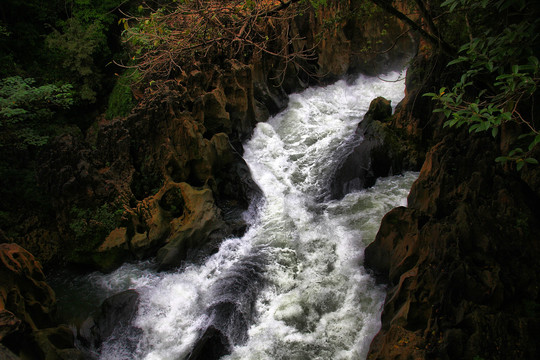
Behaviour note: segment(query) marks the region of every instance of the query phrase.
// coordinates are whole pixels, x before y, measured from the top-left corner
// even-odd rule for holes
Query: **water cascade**
[[[327,200],[328,184],[340,158],[346,154],[348,142],[374,97],[385,96],[395,106],[404,95],[404,80],[389,81],[361,76],[352,82],[340,81],[328,87],[311,89],[291,96],[288,108],[265,123],[258,124],[251,139],[245,145],[245,159],[265,196],[246,216],[251,226],[243,237],[224,240],[218,251],[201,263],[186,265],[172,272],[156,273],[148,263],[128,264],[108,275],[92,274],[86,279],[103,294],[110,294],[131,288],[140,293],[140,303],[132,329],[120,329],[103,344],[98,355],[102,360],[135,359],[158,360],[187,358],[205,329],[216,329],[224,337],[231,353],[223,359],[365,359],[370,342],[380,326],[380,313],[385,294],[362,266],[364,249],[374,238],[383,215],[393,207],[406,204],[406,196],[417,174],[413,173],[378,180],[375,187],[346,195],[342,200]],[[397,79],[399,74],[391,73],[385,79]]]

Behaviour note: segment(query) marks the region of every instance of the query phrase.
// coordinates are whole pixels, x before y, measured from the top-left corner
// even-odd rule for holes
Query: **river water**
[[[383,96],[397,104],[404,95],[404,80],[390,81],[361,76],[353,81],[344,81],[322,88],[311,88],[300,94],[291,95],[288,108],[265,123],[258,124],[251,139],[245,145],[245,159],[251,169],[253,177],[264,193],[264,198],[244,215],[251,226],[243,237],[226,239],[217,252],[199,264],[188,264],[173,272],[156,273],[151,263],[127,264],[110,274],[94,273],[78,280],[79,291],[96,294],[91,300],[94,304],[109,295],[129,288],[136,289],[141,299],[134,326],[140,330],[134,333],[117,333],[102,346],[98,355],[103,360],[136,359],[156,360],[183,359],[188,356],[202,331],[212,325],[228,336],[233,352],[224,358],[230,360],[263,359],[365,359],[370,342],[380,327],[380,314],[385,294],[362,266],[364,249],[374,238],[384,214],[395,206],[406,205],[406,197],[417,174],[413,173],[378,180],[375,187],[346,195],[342,200],[328,200],[327,192],[329,181],[339,161],[347,151],[346,146],[374,97]],[[383,76],[392,80],[399,77],[398,72]]]

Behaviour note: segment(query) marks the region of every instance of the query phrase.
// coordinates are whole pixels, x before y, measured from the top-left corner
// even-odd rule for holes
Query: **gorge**
[[[354,130],[366,112],[372,98],[383,94],[397,104],[403,95],[404,80],[399,73],[391,73],[382,80],[363,76],[349,83],[342,81],[324,88],[313,88],[291,96],[288,108],[265,123],[258,124],[251,139],[244,145],[244,156],[264,196],[256,202],[247,220],[249,227],[244,237],[225,239],[216,253],[198,263],[188,263],[173,272],[157,273],[146,262],[139,267],[130,265],[106,275],[90,274],[83,284],[94,283],[96,288],[91,291],[74,288],[73,295],[58,299],[62,304],[80,302],[75,300],[82,293],[88,296],[130,289],[135,289],[139,295],[139,305],[132,325],[115,330],[96,350],[99,359],[171,359],[190,358],[211,359],[206,346],[196,358],[193,352],[194,343],[210,328],[221,336],[229,359],[284,358],[326,359],[331,358],[365,358],[370,341],[376,331],[383,292],[361,266],[365,246],[373,240],[383,214],[393,207],[403,203],[410,187],[417,174],[411,173],[382,180],[369,190],[349,194],[340,200],[325,200],[329,182],[340,160],[354,144]]]
[[[7,359],[149,358],[388,359],[537,359],[536,335],[540,329],[538,276],[540,175],[536,142],[538,118],[537,4],[515,1],[434,1],[392,2],[339,1],[313,1],[255,2],[279,6],[252,12],[271,20],[251,23],[247,2],[203,2],[225,7],[235,3],[254,29],[252,34],[225,11],[220,19],[240,38],[269,46],[260,52],[234,38],[229,46],[207,47],[177,68],[163,66],[128,89],[134,105],[124,115],[96,115],[89,124],[68,125],[46,143],[20,149],[7,145],[18,126],[6,120],[1,154],[20,165],[32,160],[39,187],[25,189],[24,198],[6,194],[1,215],[0,356]],[[403,64],[409,58],[404,99],[397,105],[404,91],[359,92],[364,82],[387,89],[400,84],[353,75],[359,73],[378,74]],[[3,167],[2,189],[19,188],[10,168]],[[415,34],[381,9],[408,15]],[[123,20],[126,28],[147,31],[135,17]],[[379,95],[392,100],[393,116],[385,99],[377,99],[358,128],[368,104]],[[66,267],[77,269],[77,278],[53,276]],[[59,325],[59,316],[71,317],[76,326]],[[156,12],[146,19],[152,26],[162,13]],[[158,41],[149,48],[163,49],[168,43]],[[485,20],[497,17],[505,20],[499,25]],[[70,293],[88,294],[76,302]],[[56,298],[44,276],[57,288]],[[188,8],[188,14],[198,14],[198,8]],[[349,110],[335,110],[344,102]],[[309,121],[298,115],[305,110]],[[287,56],[275,55],[284,48]]]

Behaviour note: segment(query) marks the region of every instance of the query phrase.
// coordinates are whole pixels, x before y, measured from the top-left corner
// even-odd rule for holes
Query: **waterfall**
[[[136,289],[140,296],[139,308],[133,325],[140,330],[130,334],[117,333],[104,343],[99,354],[100,359],[135,359],[158,360],[187,358],[203,331],[211,326],[224,335],[231,349],[224,359],[365,359],[370,342],[380,327],[380,314],[385,292],[362,267],[364,249],[374,238],[383,215],[393,207],[406,204],[406,196],[417,174],[411,173],[379,180],[372,188],[349,194],[340,200],[322,200],[338,161],[347,151],[346,145],[373,98],[384,95],[395,106],[404,95],[404,80],[390,81],[361,76],[352,82],[341,81],[323,88],[311,88],[300,94],[291,95],[288,108],[265,123],[258,124],[251,139],[245,145],[245,159],[251,169],[253,177],[264,193],[264,198],[245,216],[250,226],[244,237],[225,239],[217,252],[199,264],[188,264],[174,272],[156,273],[147,263],[125,265],[111,274],[91,276],[96,288],[112,293],[129,288]],[[387,74],[386,79],[397,79],[398,73]]]

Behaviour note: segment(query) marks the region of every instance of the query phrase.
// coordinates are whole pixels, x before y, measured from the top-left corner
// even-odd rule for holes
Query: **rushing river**
[[[79,288],[92,289],[103,297],[130,288],[136,289],[140,296],[140,305],[133,325],[141,330],[130,334],[116,333],[99,351],[100,359],[145,359],[149,360],[184,359],[191,351],[201,332],[210,324],[220,329],[234,345],[231,354],[224,359],[307,359],[365,359],[370,342],[380,327],[380,315],[384,292],[362,266],[364,249],[374,238],[384,214],[395,206],[406,205],[406,196],[417,174],[411,173],[379,180],[373,188],[346,195],[342,200],[327,200],[328,184],[337,163],[347,150],[345,145],[374,98],[382,95],[397,105],[404,93],[404,80],[392,82],[361,76],[354,83],[342,81],[324,88],[313,88],[291,96],[288,108],[265,123],[259,123],[250,141],[244,144],[246,161],[249,165],[254,179],[263,191],[264,199],[245,215],[251,226],[243,237],[226,239],[217,252],[200,264],[189,264],[174,272],[156,273],[150,263],[128,264],[107,275],[95,273],[80,280]],[[397,79],[398,73],[385,75],[385,79]]]

